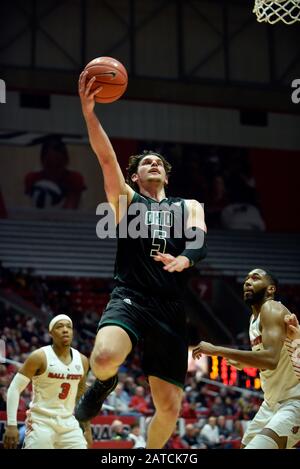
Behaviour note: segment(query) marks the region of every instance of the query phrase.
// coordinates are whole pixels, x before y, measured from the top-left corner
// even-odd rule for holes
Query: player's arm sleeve
[[[185,248],[181,254],[183,256],[187,257],[190,261],[190,266],[194,265],[201,260],[205,258],[207,254],[206,233],[198,227],[192,227],[187,230],[188,237],[186,239],[186,244]]]
[[[206,228],[204,212],[202,205],[198,201],[194,200],[190,200],[185,202],[188,209],[188,216],[186,225],[185,230],[185,250],[180,254],[186,257],[190,260],[190,266],[194,265],[198,262],[206,257],[207,253],[206,234],[207,228]]]
[[[17,373],[14,377],[8,389],[7,394],[7,425],[16,426],[17,424],[17,412],[19,404],[20,395],[30,382],[31,380],[27,377],[20,373]]]

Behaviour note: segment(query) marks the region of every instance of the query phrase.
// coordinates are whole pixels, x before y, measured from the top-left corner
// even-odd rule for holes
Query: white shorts
[[[242,444],[246,446],[251,441],[253,437],[260,433],[262,429],[267,428],[272,430],[281,437],[287,437],[287,449],[296,445],[300,439],[300,400],[288,400],[280,404],[277,404],[274,408],[270,408],[266,402],[264,401],[254,418],[249,424],[242,440]]]
[[[87,449],[87,443],[84,437],[83,432],[74,416],[64,418],[62,417],[51,417],[42,415],[35,412],[29,412],[26,421],[26,430],[23,448],[26,449]]]

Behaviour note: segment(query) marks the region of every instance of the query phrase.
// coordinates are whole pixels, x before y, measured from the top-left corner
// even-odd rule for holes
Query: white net
[[[292,24],[300,20],[300,0],[255,0],[255,4],[253,12],[256,14],[258,22],[266,22],[272,24],[282,21],[286,24]]]

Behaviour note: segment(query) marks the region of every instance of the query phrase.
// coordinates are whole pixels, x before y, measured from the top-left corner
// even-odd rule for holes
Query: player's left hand
[[[209,356],[213,356],[216,355],[216,349],[214,345],[213,344],[202,341],[194,348],[192,353],[193,359],[199,359],[203,353],[204,354]]]
[[[3,447],[6,449],[16,449],[19,443],[19,432],[17,426],[10,425],[6,427],[5,432],[3,436]]]
[[[176,257],[172,256],[173,255],[158,252],[156,256],[154,256],[154,260],[158,262],[162,262],[164,265],[163,269],[169,272],[180,272],[189,267],[190,263],[189,259],[185,256],[180,255]]]
[[[284,321],[287,327],[287,337],[291,340],[300,339],[300,326],[296,315],[294,314],[288,314],[284,316]]]

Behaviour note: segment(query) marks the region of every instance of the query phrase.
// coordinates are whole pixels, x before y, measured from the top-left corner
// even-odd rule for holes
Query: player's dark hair
[[[170,163],[166,160],[164,156],[163,156],[157,152],[149,150],[144,150],[143,153],[135,155],[130,156],[129,160],[129,164],[127,168],[127,172],[126,181],[127,183],[131,188],[137,192],[139,192],[139,188],[137,184],[138,183],[133,182],[131,178],[133,174],[135,174],[141,161],[145,156],[149,155],[153,155],[157,156],[162,160],[166,174],[168,177],[171,172],[172,167]]]
[[[266,277],[268,278],[270,285],[274,285],[276,289],[276,291],[278,290],[279,282],[277,278],[274,274],[267,270],[263,269],[266,273]]]

